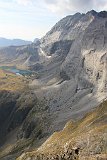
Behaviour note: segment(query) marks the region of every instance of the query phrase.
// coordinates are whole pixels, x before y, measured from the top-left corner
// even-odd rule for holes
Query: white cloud
[[[47,8],[52,12],[54,12],[62,14],[68,14],[78,12],[86,12],[93,9],[99,11],[103,10],[107,10],[107,0],[43,0],[46,8]]]
[[[26,6],[26,5],[30,5],[34,2],[31,0],[15,0],[18,4]]]
[[[72,14],[76,12],[82,12],[84,13],[88,11],[93,9],[97,11],[103,10],[107,10],[107,0],[13,0],[16,1],[18,4],[23,5],[29,5],[33,4],[34,6],[38,4],[38,2],[41,6],[39,7],[45,7],[43,8],[47,9],[52,12],[55,13],[64,15],[65,14]]]
[[[106,10],[107,10],[107,0],[0,0],[0,36],[7,37],[13,37],[11,38],[17,37],[21,37],[27,39],[33,39],[35,35],[35,37],[40,37],[46,33],[56,22],[64,16],[69,14],[73,14],[77,12],[82,12],[84,13],[88,11],[93,9],[97,11]]]

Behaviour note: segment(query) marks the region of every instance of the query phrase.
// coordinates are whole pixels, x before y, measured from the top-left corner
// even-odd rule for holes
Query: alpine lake
[[[34,73],[32,71],[26,70],[17,69],[15,66],[0,66],[0,69],[5,70],[5,71],[13,73],[17,75],[28,76],[30,76]]]

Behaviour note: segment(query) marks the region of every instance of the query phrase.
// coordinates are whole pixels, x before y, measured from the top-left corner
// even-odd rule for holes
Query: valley
[[[36,42],[31,44],[20,46],[9,46],[4,48],[0,48],[0,160],[53,160],[99,160],[106,160],[107,156],[107,24],[107,12],[105,11],[97,12],[92,10],[85,14],[79,13],[65,17],[58,22],[53,27],[46,35]]]

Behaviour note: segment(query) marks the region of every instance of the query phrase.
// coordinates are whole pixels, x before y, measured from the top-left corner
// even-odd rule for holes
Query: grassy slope
[[[27,80],[25,80],[25,78],[21,76],[18,76],[12,73],[5,71],[1,69],[0,70],[0,91],[3,90],[11,91],[15,91],[19,90],[20,91],[26,87],[27,87]]]
[[[9,126],[7,125],[8,121],[6,121],[5,125],[6,125],[11,129],[7,135],[5,144],[1,147],[0,148],[0,160],[3,159],[5,159],[5,157],[11,156],[11,160],[14,159],[17,154],[20,154],[30,146],[33,145],[34,142],[39,144],[40,143],[39,140],[37,141],[38,132],[40,132],[43,127],[43,131],[45,127],[44,126],[46,122],[47,124],[47,116],[45,112],[47,105],[46,107],[44,100],[43,102],[41,101],[39,102],[35,94],[30,89],[28,85],[28,82],[31,80],[26,77],[25,78],[22,76],[18,76],[14,74],[0,69],[0,88],[1,98],[0,96],[1,107],[7,106],[8,106],[8,102],[10,103],[18,93],[19,96],[16,99],[16,105],[15,103],[16,110],[12,116],[13,116],[10,124],[10,120],[8,115],[7,119],[9,119]],[[17,133],[19,136],[19,133],[27,134],[29,132],[29,135],[31,131],[32,135],[28,138],[24,138],[24,136],[21,140],[20,137],[17,141]],[[35,128],[33,131],[30,127],[30,126],[35,123]],[[7,109],[4,109],[4,114],[11,106],[11,105],[8,107],[5,108]],[[25,115],[26,111],[26,110],[30,110],[31,112]],[[24,117],[24,119],[21,124],[20,121],[21,117]],[[3,119],[3,123],[4,125],[4,121]],[[34,130],[34,134],[32,133]],[[4,92],[4,97],[3,95]],[[6,101],[6,105],[5,103]],[[38,122],[38,126],[37,124]]]
[[[77,122],[71,122],[73,121],[68,122],[63,130],[59,132],[55,132],[37,151],[26,153],[26,155],[18,158],[17,160],[20,160],[27,159],[27,157],[31,157],[33,158],[37,156],[38,154],[39,156],[42,154],[47,157],[47,156],[52,155],[52,156],[64,154],[65,153],[66,155],[66,151],[64,150],[69,150],[75,148],[80,148],[79,155],[79,159],[82,160],[86,159],[93,160],[98,158],[96,157],[101,157],[106,159],[107,155],[107,101],[105,101],[95,110],[85,116],[84,118]]]
[[[13,73],[0,69],[0,93],[4,92],[12,94],[11,93],[13,94],[13,98],[15,98],[14,94],[15,95],[16,94],[17,96],[17,93],[21,93],[25,94],[23,93],[28,90],[28,84],[29,80],[26,79],[22,76],[18,76]],[[20,148],[22,147],[23,149],[23,146],[27,146],[30,142],[31,144],[31,140],[26,140],[28,141],[21,142],[20,145],[19,144],[19,143],[18,141],[15,145],[14,143],[3,147],[4,148],[0,148],[0,160],[2,156],[3,158],[4,156],[9,154],[9,152],[13,151],[18,150],[18,147],[20,146]],[[12,101],[11,98],[12,98],[11,96],[7,95],[6,98],[8,98],[4,100],[4,96],[2,97],[0,97],[0,102],[3,103],[5,102]],[[13,132],[13,142],[14,140],[14,130]],[[20,107],[21,109],[21,106],[19,103]],[[27,102],[25,102],[29,105],[28,103]],[[9,96],[10,97],[10,101],[9,98]]]

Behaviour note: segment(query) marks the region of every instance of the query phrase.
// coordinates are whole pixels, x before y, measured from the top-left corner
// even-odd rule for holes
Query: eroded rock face
[[[90,11],[89,13],[83,14],[78,13],[72,16],[68,16],[64,18],[60,21],[41,39],[40,48],[40,54],[45,55],[45,59],[38,62],[42,64],[42,68],[39,71],[39,78],[33,81],[31,85],[34,87],[38,97],[45,97],[47,101],[47,105],[48,105],[52,114],[53,119],[53,126],[57,129],[55,126],[61,126],[71,117],[74,119],[81,118],[82,115],[87,112],[99,103],[103,99],[106,97],[107,85],[107,62],[106,58],[107,46],[107,26],[106,28],[107,21],[106,12],[101,12],[99,13],[95,11]],[[57,114],[57,119],[55,118]]]
[[[56,52],[59,50],[59,47],[55,47],[57,42],[59,41],[59,42],[63,40],[65,41],[65,48],[68,48],[66,42],[71,40],[72,44],[68,53],[67,55],[65,52],[66,58],[65,58],[59,68],[63,68],[68,75],[70,75],[71,79],[78,79],[76,78],[82,79],[82,76],[83,77],[94,84],[97,85],[102,78],[102,74],[104,66],[101,61],[103,55],[106,53],[107,45],[106,38],[107,40],[106,23],[107,21],[106,12],[102,12],[98,13],[94,11],[90,11],[92,12],[88,12],[85,16],[84,14],[79,14],[79,13],[72,16],[69,16],[65,18],[60,21],[53,27],[51,31],[47,33],[47,34],[42,40],[41,46],[47,54],[53,54],[56,50]],[[55,32],[59,32],[61,36],[55,37],[54,41],[53,43],[53,39]],[[97,77],[98,73],[99,75],[100,73],[99,78],[98,80]],[[63,52],[63,48],[60,48],[61,51]],[[50,49],[49,48],[48,50],[49,46],[51,46]],[[76,83],[79,83],[79,79],[78,82]],[[104,15],[102,16],[99,15]],[[52,50],[54,49],[55,51]]]

